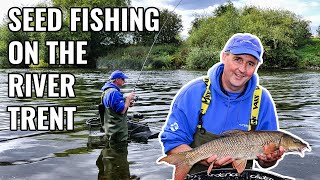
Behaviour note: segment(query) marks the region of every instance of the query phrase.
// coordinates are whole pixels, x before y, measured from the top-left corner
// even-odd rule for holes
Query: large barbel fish
[[[263,155],[277,150],[281,146],[285,149],[285,153],[299,154],[303,158],[305,150],[311,151],[309,144],[293,134],[283,131],[252,131],[232,130],[224,133],[218,138],[200,146],[189,151],[169,155],[158,159],[158,162],[166,162],[175,166],[174,180],[179,180],[184,178],[194,164],[213,155],[217,155],[217,159],[222,157],[231,156],[234,160],[232,164],[233,168],[237,169],[238,173],[242,173],[246,167],[247,160],[257,159],[257,155]],[[265,145],[269,145],[268,152],[266,152]],[[209,166],[208,173],[211,171],[212,166]]]

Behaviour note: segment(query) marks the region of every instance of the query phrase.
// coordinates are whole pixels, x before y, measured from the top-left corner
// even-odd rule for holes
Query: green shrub
[[[146,60],[148,52],[150,51],[150,47],[146,46],[131,46],[123,48],[118,48],[113,51],[109,51],[109,53],[105,56],[98,58],[96,66],[99,68],[110,68],[114,69],[119,67],[121,68],[140,69],[146,59],[145,68],[156,69],[165,69],[172,68],[173,63],[174,59],[174,53],[178,52],[178,48],[173,45],[165,44],[163,45],[158,45],[154,46],[147,60]]]
[[[178,50],[178,49],[177,45],[169,44],[165,44],[161,45],[158,45],[154,46],[151,52],[151,54],[156,55],[171,55],[177,52]]]
[[[101,57],[97,59],[96,65],[98,68],[115,69],[140,69],[142,66],[144,60],[142,59],[138,60],[134,59],[108,59],[108,56],[104,57]]]
[[[154,56],[152,61],[151,59],[151,63],[149,67],[151,69],[170,69],[172,66],[173,56],[168,55],[165,55],[161,56]]]
[[[0,68],[8,68],[9,67],[9,63],[7,57],[1,56],[0,57]]]
[[[236,8],[229,0],[228,4],[219,6],[216,10],[214,14],[198,19],[192,28],[190,35],[186,43],[191,50],[191,51],[187,59],[187,66],[190,68],[201,68],[206,66],[207,60],[201,61],[196,60],[202,55],[196,54],[201,50],[195,48],[199,47],[215,49],[220,51],[229,38],[235,33],[244,33],[244,32],[253,34],[260,38],[266,52],[264,56],[265,62],[262,67],[272,68],[276,67],[278,68],[297,67],[299,63],[299,57],[296,50],[309,42],[310,36],[309,22],[305,20],[301,19],[301,17],[289,11],[268,9],[262,9],[257,7],[249,6],[240,9]]]
[[[39,64],[38,65],[34,65],[32,64],[28,67],[33,68],[48,68],[49,66],[50,65],[46,62],[45,61],[44,59],[40,59],[39,62]]]
[[[296,68],[298,67],[299,57],[297,54],[297,51],[293,49],[282,49],[278,48],[280,49],[273,49],[272,52],[268,51],[269,50],[265,51],[264,56],[264,60],[262,68],[264,67],[271,68],[288,68],[288,67],[292,68]]]
[[[306,45],[299,49],[298,49],[297,53],[299,57],[299,67],[304,68],[311,68],[320,67],[320,38],[312,38],[310,43]]]
[[[191,48],[191,50],[187,58],[186,59],[186,64],[187,68],[192,69],[207,69],[213,65],[214,64],[218,62],[220,58],[219,54],[220,53],[209,48],[204,48],[194,47],[196,48]]]

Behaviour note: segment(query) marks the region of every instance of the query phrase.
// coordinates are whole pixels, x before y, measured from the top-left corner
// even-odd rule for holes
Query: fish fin
[[[234,160],[232,163],[234,170],[235,168],[240,175],[244,170],[246,166],[247,162],[247,160],[245,159],[241,159],[237,160]]]
[[[172,154],[164,157],[159,160],[158,162],[164,161],[175,166],[175,170],[174,177],[175,180],[183,180],[186,176],[190,170],[192,166],[192,164],[190,165],[187,160],[186,157],[186,153],[178,153],[176,154]]]
[[[209,167],[207,171],[207,175],[211,175],[210,174],[213,168],[213,166],[215,162],[212,162]]]
[[[277,145],[274,143],[272,142],[268,144],[266,148],[264,148],[263,154],[268,155],[266,154],[271,154],[272,153],[278,149]]]
[[[223,136],[230,136],[234,134],[244,134],[246,131],[247,133],[247,131],[235,129],[236,130],[229,130],[221,134]]]

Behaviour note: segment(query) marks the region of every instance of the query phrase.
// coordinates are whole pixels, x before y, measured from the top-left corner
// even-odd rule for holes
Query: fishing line
[[[150,55],[154,45],[156,41],[162,30],[166,24],[170,16],[168,14],[168,16],[161,27],[158,33],[155,35],[154,40],[152,44],[144,61],[140,70],[137,80],[134,85],[133,92],[135,92],[137,85],[139,81],[145,65]],[[163,129],[156,126],[151,126],[153,127],[149,126],[152,124],[148,123],[147,125],[145,124],[143,125],[149,127],[156,131],[160,131]],[[180,0],[176,5],[172,11],[170,12],[173,13],[178,6],[179,6],[182,1],[183,0]],[[135,123],[141,125],[143,124],[140,123]]]
[[[145,59],[140,71],[139,74],[138,78],[134,85],[133,91],[134,93],[137,85],[137,83],[138,83],[144,67],[146,62],[148,59],[150,55],[152,49],[158,37],[162,30],[169,18],[169,16],[168,16],[165,21],[163,25],[161,27],[159,31],[154,38],[154,40]],[[172,13],[174,12],[177,7],[181,2],[183,0],[180,0],[178,3],[171,12]]]

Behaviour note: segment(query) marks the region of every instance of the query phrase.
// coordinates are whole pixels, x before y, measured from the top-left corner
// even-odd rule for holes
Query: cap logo
[[[240,43],[246,43],[244,42],[249,43],[258,48],[259,47],[250,41],[248,40],[241,40]]]

